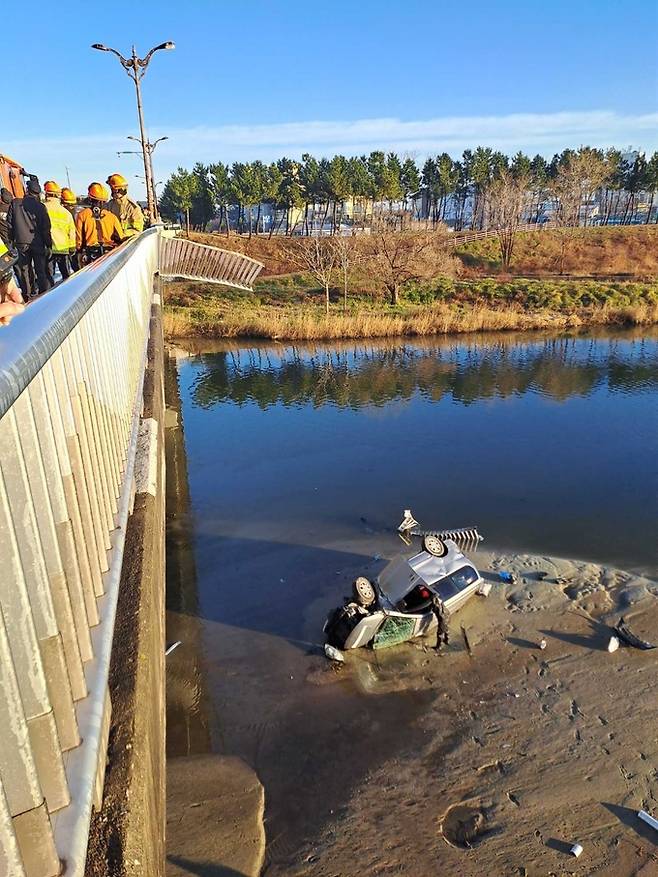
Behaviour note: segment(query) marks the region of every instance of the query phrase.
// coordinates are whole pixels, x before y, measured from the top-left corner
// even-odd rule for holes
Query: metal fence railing
[[[158,270],[158,230],[149,230],[86,268],[32,305],[0,333],[0,702],[0,874],[15,877],[53,877],[58,874],[83,875],[92,805],[100,805],[110,719],[108,675],[125,531],[133,489],[133,473],[153,291],[153,276]]]
[[[167,281],[176,278],[199,280],[231,286],[251,291],[254,280],[263,268],[263,264],[243,254],[198,243],[183,238],[160,236],[160,276]]]
[[[449,240],[454,246],[459,246],[465,243],[489,237],[497,237],[498,231],[495,227],[482,230],[466,230],[450,233]],[[520,232],[539,232],[554,227],[552,223],[526,223],[518,225],[516,231]]]

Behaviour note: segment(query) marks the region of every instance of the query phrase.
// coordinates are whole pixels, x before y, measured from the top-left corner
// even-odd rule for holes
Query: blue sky
[[[163,179],[179,164],[191,166],[195,161],[271,160],[283,155],[357,153],[375,148],[392,149],[424,161],[425,155],[445,150],[456,156],[465,148],[480,143],[512,152],[520,149],[549,155],[565,146],[588,144],[658,149],[658,4],[653,0],[552,0],[496,0],[461,3],[421,0],[335,0],[323,3],[262,0],[173,3],[168,0],[86,4],[66,2],[41,3],[30,12],[29,40],[4,40],[5,104],[8,109],[0,149],[24,163],[28,170],[63,182],[67,164],[77,190],[117,169],[132,179],[140,195],[138,156],[116,156],[117,150],[133,148],[124,136],[137,133],[133,86],[114,57],[90,50],[91,42],[102,42],[128,54],[134,41],[141,56],[153,45],[171,38],[176,51],[156,54],[143,83],[147,124],[151,138],[167,134],[171,138],[155,152],[156,179]]]

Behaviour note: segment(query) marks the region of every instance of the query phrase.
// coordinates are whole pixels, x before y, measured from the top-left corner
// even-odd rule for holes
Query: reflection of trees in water
[[[485,345],[476,341],[422,347],[414,345],[385,346],[363,343],[337,349],[289,347],[279,349],[256,347],[230,350],[200,357],[203,365],[193,388],[195,402],[204,408],[226,400],[238,404],[254,400],[262,409],[274,404],[292,405],[307,404],[358,408],[367,405],[382,405],[393,400],[407,400],[417,393],[436,402],[445,396],[465,405],[481,399],[502,398],[536,392],[560,401],[576,395],[587,396],[600,385],[619,392],[654,390],[658,384],[658,347],[654,341],[602,339],[555,338],[529,342],[496,341]]]
[[[165,373],[165,392],[167,407],[177,412],[177,425],[168,427],[165,432],[166,473],[166,575],[167,635],[169,640],[180,640],[183,645],[167,658],[167,752],[169,757],[209,752],[211,747],[209,718],[207,714],[208,699],[205,694],[206,682],[202,662],[202,623],[199,617],[199,599],[196,568],[193,547],[190,495],[177,373],[174,361],[167,358]]]

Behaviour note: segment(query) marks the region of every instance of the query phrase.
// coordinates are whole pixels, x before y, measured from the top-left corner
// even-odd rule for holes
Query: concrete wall
[[[144,406],[135,478],[136,488],[133,513],[129,519],[110,673],[112,719],[102,810],[94,816],[87,859],[86,877],[162,877],[164,872],[165,780],[165,629],[164,622],[165,570],[164,361],[160,299],[156,285],[144,388]]]

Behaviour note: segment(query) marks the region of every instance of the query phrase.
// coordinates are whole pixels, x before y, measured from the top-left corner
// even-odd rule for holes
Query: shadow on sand
[[[645,841],[658,846],[658,833],[652,828],[638,818],[637,810],[611,803],[606,802],[602,802],[604,807],[611,813],[625,826],[631,829],[640,837]]]
[[[590,629],[590,635],[561,631],[553,629],[544,629],[540,631],[542,634],[569,644],[588,649],[599,650],[605,650],[611,634],[611,629],[606,625],[587,618]]]
[[[237,871],[231,867],[209,863],[197,862],[183,857],[172,855],[167,856],[169,862],[177,866],[184,874],[197,877],[248,877],[241,871]]]

